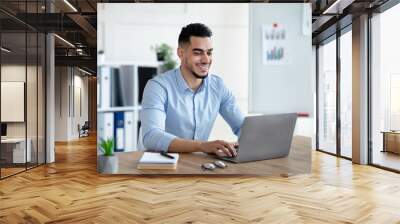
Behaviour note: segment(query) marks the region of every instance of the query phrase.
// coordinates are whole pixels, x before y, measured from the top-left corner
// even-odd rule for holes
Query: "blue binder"
[[[125,143],[124,124],[124,113],[123,111],[121,112],[115,112],[114,115],[114,127],[115,145],[115,151],[118,152],[123,152],[125,147]]]

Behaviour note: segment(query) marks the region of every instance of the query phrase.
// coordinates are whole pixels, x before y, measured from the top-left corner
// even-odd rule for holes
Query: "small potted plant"
[[[160,44],[162,45],[155,45],[154,49],[156,53],[157,57],[157,61],[164,61],[171,57],[172,55],[172,47],[165,43]]]
[[[175,68],[177,64],[175,60],[173,60],[173,51],[172,47],[165,43],[160,44],[162,45],[157,45],[154,47],[152,48],[154,49],[156,53],[157,59],[161,64],[159,73],[163,73],[164,72]]]
[[[101,173],[116,173],[118,170],[118,158],[117,156],[113,154],[114,150],[114,139],[112,138],[105,139],[107,140],[102,139],[100,145],[100,149],[102,150],[103,154],[98,156],[98,171]]]

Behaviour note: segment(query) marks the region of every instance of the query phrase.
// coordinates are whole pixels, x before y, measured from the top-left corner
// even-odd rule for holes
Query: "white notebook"
[[[179,158],[179,154],[177,153],[167,153],[170,155],[174,157],[174,159],[168,158],[164,156],[163,157],[160,153],[150,152],[144,152],[144,153],[140,160],[139,159],[139,163],[144,164],[176,164]]]

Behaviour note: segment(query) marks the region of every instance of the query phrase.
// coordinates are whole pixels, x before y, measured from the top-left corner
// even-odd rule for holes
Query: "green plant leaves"
[[[177,62],[173,59],[173,51],[172,47],[165,43],[160,44],[162,45],[156,45],[154,48],[155,51],[157,55],[157,60],[164,62],[161,64],[162,71],[165,71],[173,69],[177,66]]]
[[[109,138],[105,140],[103,139],[101,139],[100,147],[104,154],[104,156],[111,156],[113,155],[114,147],[114,140],[113,138]]]

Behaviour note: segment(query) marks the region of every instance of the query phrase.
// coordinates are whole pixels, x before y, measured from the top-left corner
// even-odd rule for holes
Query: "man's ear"
[[[177,54],[180,59],[182,59],[183,55],[183,53],[184,49],[182,47],[178,46],[177,50]]]

